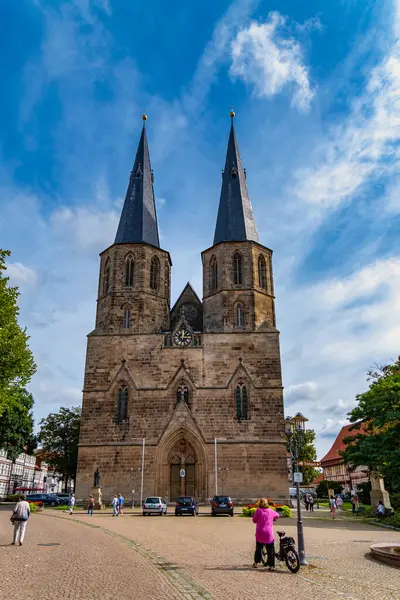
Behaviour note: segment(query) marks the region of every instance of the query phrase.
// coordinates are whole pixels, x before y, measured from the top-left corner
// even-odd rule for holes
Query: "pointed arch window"
[[[236,305],[235,312],[235,325],[238,329],[239,328],[244,326],[244,311],[243,304],[239,303]]]
[[[258,269],[259,287],[266,290],[267,288],[267,278],[266,267],[266,263],[265,259],[263,255],[260,255],[258,259]]]
[[[108,293],[110,285],[110,279],[111,263],[109,258],[108,257],[105,263],[103,278],[103,294],[104,294]]]
[[[240,253],[239,252],[235,252],[233,256],[233,283],[236,285],[242,285],[242,279],[243,281],[242,272],[242,257]]]
[[[133,257],[132,256],[128,256],[125,260],[125,272],[124,283],[125,287],[131,287],[133,286],[134,278],[134,272],[135,262]]]
[[[124,329],[130,329],[131,325],[131,312],[129,307],[125,307],[124,309],[123,326]]]
[[[210,260],[210,290],[213,291],[217,290],[218,286],[218,269],[217,260],[215,256],[212,256]]]
[[[182,400],[186,403],[185,404],[189,406],[190,400],[190,398],[189,389],[187,385],[181,384],[177,389],[177,404],[179,404]]]
[[[151,261],[150,270],[150,288],[153,290],[157,291],[159,287],[160,267],[159,259],[155,256],[154,256]]]
[[[128,420],[128,414],[129,392],[128,387],[124,384],[122,384],[118,391],[117,404],[117,411],[115,423],[119,424]]]
[[[248,400],[247,389],[246,385],[239,383],[235,390],[236,412],[236,416],[238,420],[248,420]]]

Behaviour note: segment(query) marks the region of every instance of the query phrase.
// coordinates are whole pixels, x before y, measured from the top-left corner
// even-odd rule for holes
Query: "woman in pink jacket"
[[[267,547],[268,559],[267,565],[270,571],[274,570],[275,564],[274,532],[273,527],[273,522],[280,517],[277,512],[269,508],[268,500],[265,498],[260,499],[259,507],[255,512],[252,519],[256,526],[256,549],[255,551],[253,567],[256,568],[261,561],[261,553],[263,545]]]

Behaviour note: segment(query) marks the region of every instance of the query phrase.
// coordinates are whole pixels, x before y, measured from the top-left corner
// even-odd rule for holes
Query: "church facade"
[[[88,335],[76,491],[77,497],[88,497],[96,468],[100,471],[103,496],[106,501],[119,491],[128,499],[135,489],[135,501],[139,501],[142,477],[144,495],[159,495],[172,502],[180,495],[192,495],[204,502],[222,489],[235,499],[248,500],[266,496],[276,499],[287,499],[288,491],[279,336],[275,321],[272,251],[259,242],[234,126],[234,116],[231,112],[231,124],[213,245],[202,252],[203,296],[201,301],[189,283],[170,309],[171,258],[167,250],[160,248],[145,119],[114,244],[101,253],[95,330]]]

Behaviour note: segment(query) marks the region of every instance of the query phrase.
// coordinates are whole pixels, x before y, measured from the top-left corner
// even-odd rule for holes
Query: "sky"
[[[398,173],[400,121],[400,0],[243,0],[211,2],[173,2],[126,0],[0,0],[0,132],[0,247],[12,250],[7,272],[12,283],[20,287],[20,323],[27,328],[38,369],[29,388],[35,396],[35,421],[63,406],[77,406],[81,401],[87,334],[94,328],[99,253],[113,242],[142,125],[141,114],[146,111],[161,244],[172,256],[172,304],[188,280],[202,297],[200,252],[212,245],[230,122],[229,109],[234,105],[236,130],[261,243],[273,249],[277,326],[280,331],[286,416],[301,411],[316,431],[319,458],[328,450],[354,404],[355,395],[367,389],[366,372],[373,363],[384,364],[399,355],[400,325],[400,177]]]

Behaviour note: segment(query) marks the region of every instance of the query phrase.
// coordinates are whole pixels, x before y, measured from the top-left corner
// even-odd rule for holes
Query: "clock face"
[[[190,331],[183,327],[180,327],[174,334],[174,342],[176,346],[180,347],[184,347],[188,346],[191,342],[192,340],[192,335]]]

